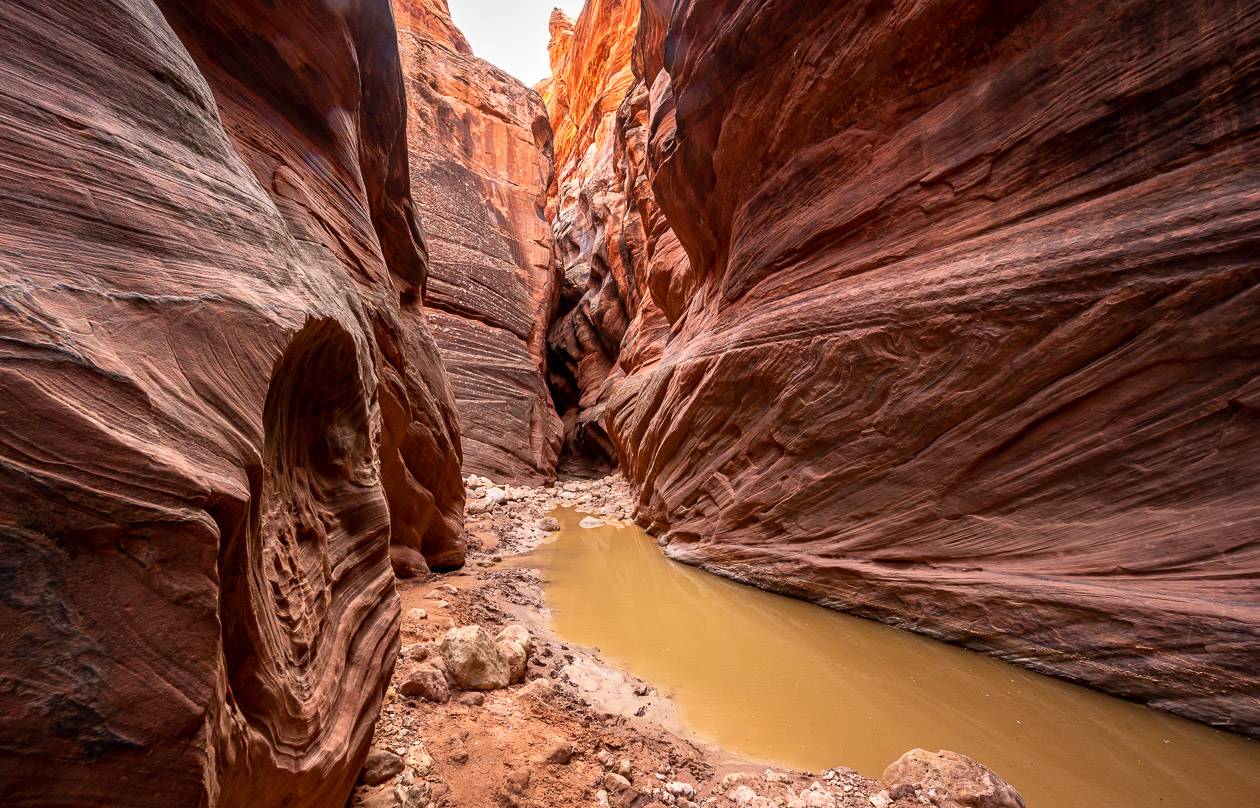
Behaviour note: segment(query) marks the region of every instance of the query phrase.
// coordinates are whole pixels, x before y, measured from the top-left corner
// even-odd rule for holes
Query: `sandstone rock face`
[[[1025,804],[1018,792],[987,767],[963,755],[947,750],[932,753],[922,749],[913,749],[888,766],[881,779],[882,783],[894,791],[899,787],[910,786],[918,790],[935,793],[937,803],[944,808],[1024,808]]]
[[[567,459],[598,466],[610,464],[612,450],[603,423],[604,405],[614,385],[626,372],[655,359],[654,345],[667,334],[666,320],[648,292],[653,253],[683,255],[651,197],[646,159],[650,92],[633,62],[640,7],[636,0],[591,0],[575,24],[559,11],[553,12],[551,54],[553,76],[541,87],[555,135],[555,175],[548,202],[562,282],[559,310],[549,336],[551,384],[565,422]]]
[[[641,64],[658,59],[669,75],[648,139],[654,198],[690,259],[682,299],[659,359],[619,383],[606,399],[605,422],[624,470],[641,488],[640,514],[668,534],[671,555],[729,575],[970,646],[1199,719],[1260,735],[1260,588],[1260,464],[1260,177],[1255,168],[1260,8],[1245,2],[996,3],[908,2],[853,4],[805,0],[678,0],[662,33],[663,3],[644,3]]]
[[[431,257],[426,312],[454,389],[462,431],[465,471],[521,484],[553,481],[563,430],[546,385],[546,333],[557,291],[551,263],[552,236],[543,208],[551,172],[550,127],[539,95],[474,55],[450,20],[445,0],[394,0],[409,104],[408,126],[413,194],[424,223]]]
[[[389,6],[382,1],[65,2],[17,0],[0,8],[0,394],[0,787],[8,806],[342,806],[359,772],[398,644],[399,607],[390,571],[389,536],[438,566],[462,562],[459,450],[450,391],[417,305],[427,266],[408,191],[402,83]]]

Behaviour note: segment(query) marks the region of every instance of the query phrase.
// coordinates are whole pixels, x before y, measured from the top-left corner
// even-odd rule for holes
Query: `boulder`
[[[409,546],[394,543],[390,548],[390,559],[392,568],[396,577],[402,579],[409,579],[428,573],[430,569],[422,554],[417,550]]]
[[[429,663],[419,667],[410,673],[398,689],[405,696],[421,698],[425,700],[437,703],[446,703],[451,696],[444,672]]]
[[[944,750],[934,753],[921,749],[912,749],[885,769],[880,782],[891,790],[908,785],[924,791],[934,790],[939,808],[1026,808],[1021,796],[995,773],[979,762],[955,752]]]
[[[511,672],[490,635],[478,624],[449,629],[444,636],[442,642],[442,655],[446,663],[447,672],[460,689],[485,691],[506,687],[511,681]]]
[[[496,638],[496,646],[501,658],[508,668],[510,677],[510,682],[514,684],[523,681],[527,667],[532,645],[532,639],[528,631],[523,626],[513,625],[503,629]]]
[[[548,532],[557,532],[561,530],[561,524],[557,518],[549,516],[542,519],[538,522],[538,527],[542,530]]]

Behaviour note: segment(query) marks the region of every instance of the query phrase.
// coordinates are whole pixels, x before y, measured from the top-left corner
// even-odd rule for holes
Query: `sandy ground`
[[[459,572],[398,582],[403,605],[403,647],[376,731],[366,778],[383,783],[357,789],[351,804],[374,808],[436,806],[475,808],[494,806],[728,806],[812,808],[863,808],[936,804],[928,793],[886,788],[844,768],[815,773],[772,769],[725,753],[690,735],[678,720],[674,705],[646,683],[605,664],[594,650],[563,643],[551,632],[538,571],[521,557],[547,539],[540,521],[558,505],[567,505],[605,519],[629,518],[629,491],[616,476],[595,481],[568,481],[551,488],[501,488],[505,501],[481,478],[470,479],[467,529],[472,547],[467,566]],[[485,693],[462,693],[453,688],[446,704],[402,696],[398,689],[449,628],[476,623],[494,634],[509,624],[524,624],[535,638],[524,683]]]

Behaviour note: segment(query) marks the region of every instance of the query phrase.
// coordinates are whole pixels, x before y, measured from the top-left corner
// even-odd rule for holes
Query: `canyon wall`
[[[563,431],[546,384],[546,332],[557,298],[551,259],[553,237],[543,209],[551,171],[551,132],[541,98],[507,74],[475,56],[450,18],[446,0],[394,0],[408,100],[408,134],[413,195],[425,227],[431,259],[425,310],[453,387],[461,424],[465,471],[489,476],[496,481],[537,484],[553,480]]]
[[[614,453],[604,425],[605,403],[619,379],[655,359],[669,325],[650,292],[651,272],[661,255],[686,260],[652,198],[647,157],[651,92],[633,62],[640,13],[638,0],[590,0],[575,23],[558,10],[552,14],[550,53],[553,76],[540,87],[554,132],[556,170],[547,198],[562,286],[558,312],[549,332],[550,376],[555,400],[565,421],[566,461],[576,467],[609,467]]]
[[[644,0],[636,7],[591,0],[576,25],[553,17],[553,78],[543,88],[555,131],[557,175],[550,206],[567,283],[551,342],[556,390],[570,383],[569,439],[574,451],[612,451],[640,491],[639,516],[666,536],[670,556],[737,578],[925,633],[1237,731],[1260,735],[1260,540],[1260,260],[1260,174],[1256,173],[1259,9],[1242,1],[1171,7],[1149,0],[1105,4],[1020,2],[841,4],[812,0]]]
[[[389,557],[412,569],[462,564],[462,488],[452,395],[419,307],[427,261],[408,190],[403,89],[390,8],[386,0],[271,2],[264,0],[73,2],[13,0],[0,8],[0,305],[0,792],[8,806],[343,806],[358,773],[397,649],[399,612]]]

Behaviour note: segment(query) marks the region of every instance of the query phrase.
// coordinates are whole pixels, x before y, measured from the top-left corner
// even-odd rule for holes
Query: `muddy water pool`
[[[650,682],[675,700],[688,727],[724,748],[769,763],[810,770],[845,765],[877,779],[884,767],[910,748],[952,749],[984,762],[1014,785],[1032,808],[1151,808],[1155,806],[1260,806],[1260,744],[920,636],[743,585],[666,559],[651,537],[631,525],[580,529],[581,514],[563,509],[554,513],[563,525],[555,540],[538,549],[529,562],[540,567],[554,628],[567,641],[598,648],[605,659]]]

